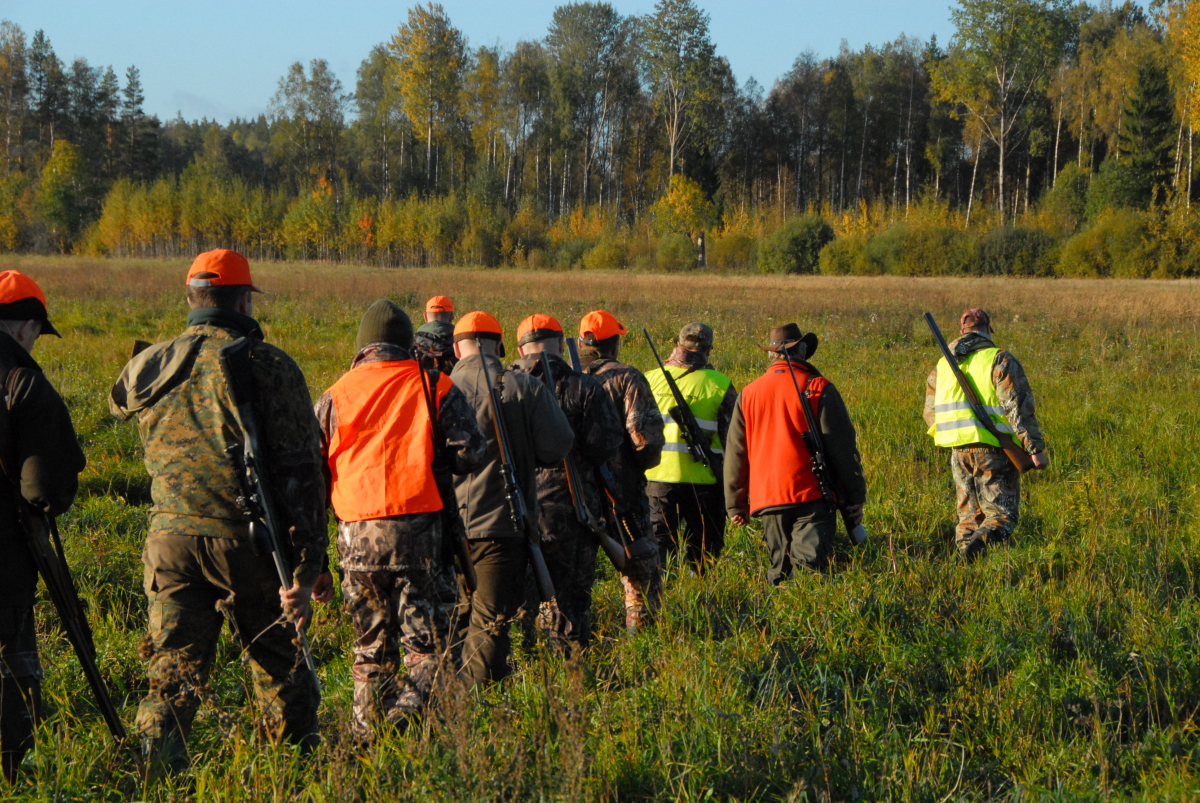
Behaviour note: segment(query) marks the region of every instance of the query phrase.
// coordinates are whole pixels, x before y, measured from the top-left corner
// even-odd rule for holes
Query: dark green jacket
[[[325,491],[317,423],[304,375],[285,352],[263,341],[262,333],[254,319],[232,312],[203,307],[188,315],[188,329],[177,339],[148,348],[128,363],[111,391],[110,409],[125,420],[136,416],[145,449],[145,465],[152,479],[149,535],[177,535],[241,539],[250,536],[246,518],[236,499],[242,494],[239,479],[223,451],[243,439],[218,356],[219,350],[242,336],[251,337],[254,372],[253,407],[282,532],[277,535],[285,545],[290,531],[297,581],[310,585],[324,564],[328,543],[325,509]]]
[[[536,467],[558,464],[569,452],[575,439],[570,425],[543,382],[527,374],[515,371],[505,371],[499,359],[488,356],[488,365],[493,381],[499,380],[502,386],[501,409],[510,441],[508,446],[513,458],[515,474],[531,516],[537,517],[537,498]],[[482,467],[468,475],[455,476],[455,490],[465,526],[470,539],[489,539],[521,536],[513,526],[505,493],[494,423],[491,416],[480,355],[471,355],[457,363],[450,378],[464,394],[476,412],[479,428],[487,438],[487,451]]]
[[[56,517],[72,505],[78,486],[78,475],[86,467],[86,460],[78,442],[67,407],[43,373],[36,360],[6,333],[0,333],[0,379],[6,386],[10,371],[18,370],[9,397],[5,468],[11,475],[0,498],[0,607],[28,607],[34,604],[37,580],[37,571],[19,526],[14,492],[18,483],[21,497],[36,509]]]

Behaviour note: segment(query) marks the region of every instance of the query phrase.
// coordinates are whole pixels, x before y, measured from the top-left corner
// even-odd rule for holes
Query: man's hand
[[[748,518],[742,514],[738,513],[739,514],[733,514],[730,518],[730,520],[734,525],[743,527],[748,525]]]
[[[324,604],[330,602],[334,596],[334,585],[331,572],[326,571],[317,577],[313,590],[312,599],[316,602]]]
[[[279,592],[281,604],[285,613],[295,622],[299,630],[305,629],[312,617],[311,597],[313,592],[313,587],[294,584],[291,588],[286,590],[281,587]]]
[[[853,506],[849,506],[843,509],[843,513],[851,528],[856,527],[862,523],[864,514],[864,507],[861,503]]]
[[[1033,467],[1038,470],[1042,470],[1048,467],[1050,461],[1047,452],[1039,452],[1039,453],[1031,455],[1031,458],[1033,463]]]

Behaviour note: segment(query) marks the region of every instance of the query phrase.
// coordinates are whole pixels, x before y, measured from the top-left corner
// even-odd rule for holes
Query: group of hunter
[[[250,667],[265,739],[312,747],[317,741],[320,691],[304,636],[314,602],[330,602],[335,592],[328,554],[328,509],[335,514],[340,590],[354,629],[352,731],[365,747],[385,728],[405,729],[444,691],[502,679],[510,672],[510,624],[518,622],[570,656],[588,647],[598,555],[603,544],[623,586],[628,630],[652,624],[671,554],[701,577],[722,554],[727,520],[741,527],[760,517],[774,586],[798,567],[822,573],[830,564],[839,514],[848,531],[860,532],[867,492],[854,426],[840,392],[812,363],[819,339],[792,323],[769,329],[766,372],[739,391],[711,362],[715,333],[706,323],[687,323],[660,367],[645,373],[619,359],[628,329],[608,311],[591,311],[578,324],[578,346],[553,316],[533,314],[516,327],[517,356],[509,362],[500,321],[481,310],[457,318],[450,297],[430,298],[419,329],[398,305],[381,298],[361,318],[350,368],[313,403],[304,375],[288,354],[267,342],[253,315],[254,286],[246,258],[230,250],[200,253],[187,274],[187,323],[180,337],[137,350],[111,389],[112,413],[138,423],[153,500],[143,556],[149,630],[142,646],[150,686],[135,719],[148,768],[172,772],[188,766],[186,743],[226,620]],[[38,335],[59,335],[48,319],[45,295],[33,280],[13,270],[0,272],[0,372],[6,400],[0,464],[13,492],[0,495],[0,597],[0,752],[10,781],[30,747],[40,710],[40,678],[33,610],[38,572],[24,543],[29,516],[54,518],[71,506],[85,462],[66,407],[31,355]],[[1017,358],[995,346],[988,314],[971,308],[950,348],[976,399],[944,358],[929,376],[924,416],[936,444],[949,448],[958,499],[957,549],[966,560],[1008,540],[1018,522],[1020,473],[995,436],[1010,436],[1038,469],[1048,463],[1029,384]],[[239,353],[246,368],[235,383],[232,366]],[[981,403],[991,421],[973,418]]]

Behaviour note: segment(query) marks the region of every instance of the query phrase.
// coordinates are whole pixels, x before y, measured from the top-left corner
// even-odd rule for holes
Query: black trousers
[[[38,657],[34,616],[34,608],[30,607],[0,607],[0,661],[4,665],[0,669],[0,762],[5,776],[10,783],[15,780],[21,761],[34,744],[34,732],[41,715],[40,677],[42,671]]]
[[[778,585],[792,574],[794,565],[823,573],[827,569],[837,528],[837,520],[833,506],[822,500],[803,503],[781,510],[765,513],[761,516],[766,544],[771,565],[766,576],[772,585]]]
[[[659,545],[660,555],[664,564],[669,554],[684,549],[688,561],[701,571],[721,554],[724,545],[726,514],[723,488],[718,484],[704,484],[649,482],[647,490],[650,506],[651,529]]]
[[[471,684],[502,680],[510,671],[508,660],[511,649],[510,625],[524,601],[526,575],[529,558],[528,546],[522,537],[488,540],[470,540],[470,551],[478,582],[477,590],[462,601],[456,614],[455,639],[461,646],[461,678]]]

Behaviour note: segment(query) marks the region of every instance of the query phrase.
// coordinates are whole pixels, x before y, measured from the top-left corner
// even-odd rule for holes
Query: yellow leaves
[[[655,223],[655,228],[661,233],[682,233],[690,235],[711,228],[715,216],[713,207],[698,184],[693,179],[677,174],[671,178],[668,190],[651,208]]]
[[[401,25],[388,46],[394,62],[394,80],[407,113],[414,124],[414,133],[424,141],[440,132],[442,125],[457,106],[465,49],[463,36],[453,27],[441,4],[429,2],[425,7],[419,6],[409,9],[407,25]]]

